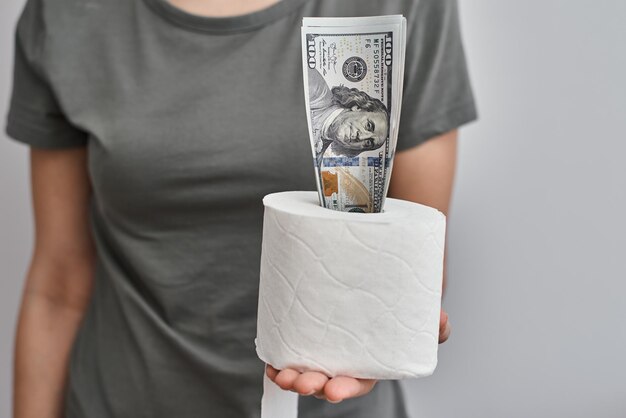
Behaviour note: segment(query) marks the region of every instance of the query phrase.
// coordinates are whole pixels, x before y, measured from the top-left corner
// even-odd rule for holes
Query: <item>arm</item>
[[[449,132],[424,143],[420,146],[398,153],[395,158],[392,178],[390,186],[389,195],[391,197],[412,201],[436,208],[447,216],[451,197],[456,165],[456,158],[458,130],[454,130]],[[444,291],[446,286],[445,266],[444,268]]]
[[[55,151],[31,148],[31,175],[35,228],[35,240],[34,251],[24,287],[18,321],[16,339],[14,373],[14,418],[59,418],[63,416],[63,396],[70,349],[90,296],[93,278],[94,251],[89,228],[88,204],[91,191],[87,174],[85,148]]]
[[[458,131],[456,129],[431,139],[420,145],[398,153],[395,157],[389,193],[390,197],[412,201],[434,207],[447,214],[451,195],[456,163],[456,148]],[[292,369],[277,370],[268,364],[267,369],[267,376],[283,389],[295,391],[302,395],[311,395],[334,402],[367,394],[374,386],[377,381],[370,379],[357,379],[341,376],[330,379],[322,373],[314,372],[301,373]],[[446,314],[442,309],[440,320],[440,330],[439,343],[445,342],[449,336],[450,330]],[[444,288],[445,286],[445,269],[444,271]]]
[[[412,201],[436,208],[447,216],[452,193],[456,164],[458,129],[451,131],[427,141],[421,145],[398,153],[395,157],[389,193],[390,197]],[[440,318],[440,331],[439,342],[443,344],[448,338],[451,330],[446,312],[442,310]],[[446,283],[446,269],[444,261],[443,290],[445,293]]]

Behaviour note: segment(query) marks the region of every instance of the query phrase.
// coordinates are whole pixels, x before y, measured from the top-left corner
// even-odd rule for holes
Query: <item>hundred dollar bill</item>
[[[302,31],[304,82],[308,124],[320,201],[323,206],[334,210],[369,213],[382,211],[388,187],[398,131],[402,93],[406,31],[406,21],[401,15],[355,18],[304,18]]]

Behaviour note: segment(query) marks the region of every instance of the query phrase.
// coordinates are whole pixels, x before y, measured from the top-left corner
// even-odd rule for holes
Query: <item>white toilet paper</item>
[[[384,213],[370,214],[339,212],[320,207],[316,192],[285,192],[267,195],[263,201],[265,206],[256,346],[259,358],[279,369],[290,367],[300,371],[315,370],[330,376],[345,375],[360,378],[392,379],[432,375],[437,362],[437,356],[445,229],[445,216],[435,209],[406,201],[387,199]]]

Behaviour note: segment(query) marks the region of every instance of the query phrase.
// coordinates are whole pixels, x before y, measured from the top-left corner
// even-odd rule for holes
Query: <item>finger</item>
[[[441,310],[440,314],[439,335],[439,342],[440,344],[444,342],[448,339],[450,333],[449,322],[449,317],[447,313],[442,309]]]
[[[448,340],[449,337],[451,332],[451,326],[449,322],[447,322],[445,327],[441,332],[440,330],[439,340],[439,344],[443,343]]]
[[[328,401],[332,403],[337,403],[345,399],[361,396],[369,392],[374,386],[377,380],[371,379],[357,379],[343,376],[339,376],[329,380],[328,382],[324,387],[324,393]]]
[[[293,389],[297,392],[301,394],[306,396],[321,392],[329,379],[327,376],[322,373],[316,372],[305,372],[298,376],[293,385]]]
[[[280,370],[276,376],[274,382],[280,387],[285,390],[293,390],[293,384],[300,374],[299,372],[293,369],[287,369]]]
[[[445,312],[442,308],[440,315],[440,330],[444,329],[446,324],[447,324],[449,318],[447,312]]]
[[[269,364],[266,364],[266,373],[269,379],[273,381],[274,381],[279,371]]]

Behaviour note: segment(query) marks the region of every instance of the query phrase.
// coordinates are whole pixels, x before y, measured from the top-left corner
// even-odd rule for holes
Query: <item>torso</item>
[[[93,186],[92,218],[99,257],[94,295],[72,353],[68,394],[68,418],[121,416],[180,417],[214,416],[251,418],[258,415],[263,367],[254,350],[263,210],[261,199],[267,193],[290,190],[315,190],[314,163],[308,134],[302,79],[300,27],[302,16],[401,13],[409,0],[280,0],[233,1],[151,0],[115,0],[87,3],[65,0],[62,12],[49,7],[57,23],[48,40],[50,73],[60,102],[72,122],[89,133],[89,168]],[[373,396],[335,407],[323,415],[318,411],[330,407],[314,399],[303,401],[304,417],[404,417],[397,387],[382,381]],[[399,408],[397,414],[383,408]]]

